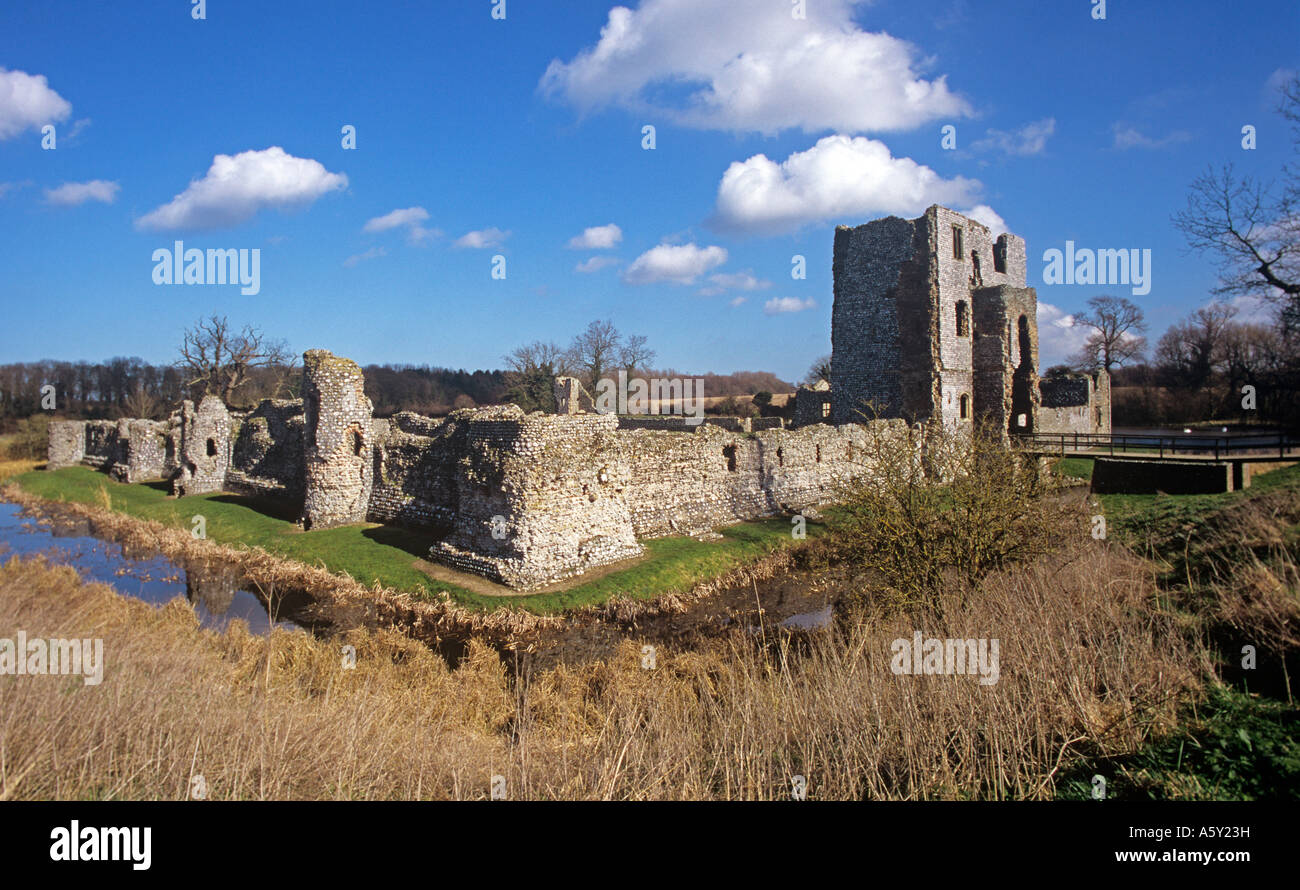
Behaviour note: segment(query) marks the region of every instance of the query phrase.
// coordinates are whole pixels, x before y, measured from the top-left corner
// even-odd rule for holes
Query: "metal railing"
[[[1257,435],[1221,436],[1138,434],[1049,433],[1018,434],[1014,438],[1023,445],[1063,456],[1072,453],[1096,455],[1099,450],[1112,455],[1138,454],[1162,458],[1183,455],[1212,456],[1215,460],[1228,457],[1266,457],[1270,459],[1285,459],[1288,449],[1300,448],[1300,436],[1286,432]]]

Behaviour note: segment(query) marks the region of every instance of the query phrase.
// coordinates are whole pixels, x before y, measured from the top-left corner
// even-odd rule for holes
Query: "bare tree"
[[[237,391],[248,382],[255,369],[283,369],[285,377],[292,366],[290,352],[282,340],[270,340],[259,330],[248,325],[236,332],[226,318],[214,315],[197,323],[185,333],[176,365],[185,375],[185,387],[196,395],[218,395],[227,405],[231,404]]]
[[[638,370],[647,370],[657,353],[647,346],[647,338],[642,335],[631,335],[624,338],[618,349],[620,365],[625,369],[629,378],[635,376]]]
[[[555,376],[567,376],[569,372],[567,352],[554,343],[539,340],[517,348],[503,358],[507,364],[505,399],[518,405],[528,411],[541,410],[552,414],[556,409],[553,385]]]
[[[158,400],[147,391],[143,382],[139,382],[135,388],[124,402],[123,409],[125,417],[133,418],[154,419],[160,406]]]
[[[1216,294],[1262,294],[1282,305],[1284,321],[1293,324],[1300,320],[1300,164],[1293,163],[1284,168],[1282,185],[1275,191],[1273,185],[1248,176],[1238,177],[1230,164],[1217,171],[1211,168],[1193,181],[1186,208],[1174,216],[1173,224],[1183,232],[1191,248],[1217,257],[1220,281]],[[1278,112],[1293,123],[1293,140],[1300,151],[1300,74],[1285,83]]]
[[[805,377],[805,383],[813,385],[820,381],[824,381],[829,384],[831,380],[831,355],[826,355],[817,359],[811,366]]]
[[[1142,334],[1146,329],[1143,310],[1126,298],[1102,294],[1089,300],[1087,311],[1074,316],[1073,325],[1093,329],[1074,361],[1075,365],[1085,370],[1105,369],[1109,373],[1114,367],[1142,360],[1147,344]]]
[[[568,352],[568,358],[571,368],[581,376],[583,384],[593,391],[598,381],[614,368],[619,358],[619,350],[622,338],[612,322],[596,320],[591,322],[583,332],[576,336]]]
[[[563,376],[569,374],[567,351],[552,342],[538,341],[518,347],[504,357],[509,371],[518,374],[526,374],[542,369],[553,375]]]
[[[1157,345],[1156,360],[1167,385],[1177,388],[1203,389],[1210,384],[1214,375],[1221,369],[1224,359],[1225,336],[1236,309],[1223,303],[1213,303],[1199,309],[1187,320],[1173,325],[1164,334]]]

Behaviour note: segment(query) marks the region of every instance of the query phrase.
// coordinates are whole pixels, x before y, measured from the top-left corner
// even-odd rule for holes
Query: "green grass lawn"
[[[508,607],[546,613],[602,602],[618,594],[642,599],[687,590],[697,581],[724,573],[792,542],[790,519],[778,518],[749,522],[721,529],[722,540],[704,542],[682,536],[643,541],[649,558],[636,564],[560,591],[507,597],[488,596],[431,578],[414,565],[415,558],[425,558],[433,539],[430,535],[402,528],[365,524],[302,532],[278,502],[219,493],[170,498],[163,483],[123,484],[87,467],[72,467],[50,472],[28,472],[11,480],[31,494],[50,500],[102,506],[106,491],[113,510],[190,531],[195,515],[205,517],[207,538],[217,543],[260,547],[280,556],[346,574],[366,584],[374,583],[431,597],[442,590],[464,606],[482,609]],[[809,538],[823,533],[822,525],[809,522]]]
[[[1099,496],[1110,529],[1125,535],[1160,538],[1176,531],[1193,533],[1207,522],[1213,514],[1242,501],[1271,491],[1285,489],[1300,490],[1300,464],[1271,471],[1254,477],[1249,488],[1231,492],[1195,495],[1139,494],[1111,494]]]
[[[1054,472],[1061,476],[1069,478],[1090,481],[1092,476],[1094,463],[1093,458],[1068,457],[1055,460],[1053,467]]]

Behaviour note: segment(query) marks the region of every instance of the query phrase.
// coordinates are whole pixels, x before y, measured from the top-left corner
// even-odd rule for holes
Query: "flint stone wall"
[[[220,399],[213,395],[206,395],[196,410],[192,401],[183,401],[181,416],[180,470],[173,483],[173,493],[179,496],[224,491],[230,463],[232,422],[230,413]]]
[[[51,421],[49,425],[49,439],[47,451],[47,469],[52,470],[81,464],[85,457],[86,441],[86,423],[82,421]]]
[[[265,400],[244,416],[232,419],[232,455],[225,487],[232,492],[282,498],[297,505],[304,499],[304,409],[302,400]]]
[[[387,420],[375,420],[372,426],[375,445],[372,491],[366,518],[374,522],[449,529],[456,515],[456,477],[459,459],[465,454],[465,419],[474,414],[474,409],[462,409],[445,419],[433,419],[407,412],[400,413]]]
[[[870,456],[877,436],[909,448],[909,430],[902,420],[840,426],[817,424],[793,430],[773,430],[738,436],[713,427],[702,427],[694,433],[638,431],[619,434],[632,472],[626,496],[636,535],[648,537],[697,533],[740,521],[800,511],[832,502],[842,494],[843,486],[855,479],[869,480],[875,471]]]
[[[629,466],[618,445],[617,419],[610,415],[525,415],[515,406],[477,410],[464,418],[463,455],[456,478],[457,509],[449,535],[433,547],[430,556],[457,568],[482,574],[518,589],[531,589],[640,554],[624,494],[629,482]]]
[[[124,419],[118,421],[116,430],[117,458],[109,470],[110,475],[119,481],[133,483],[164,478],[166,469],[167,439],[170,432],[168,423],[139,419]]]
[[[364,520],[370,500],[373,475],[372,406],[364,391],[364,377],[357,363],[324,350],[310,350],[304,354],[303,390],[304,416],[305,493],[302,520],[305,529],[325,528]]]

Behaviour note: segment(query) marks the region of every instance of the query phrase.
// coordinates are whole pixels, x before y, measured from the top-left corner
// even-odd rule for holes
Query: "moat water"
[[[128,554],[121,545],[96,538],[88,521],[44,518],[25,514],[17,504],[0,502],[0,561],[14,556],[44,555],[49,561],[75,568],[85,580],[105,583],[126,596],[159,605],[181,596],[193,604],[203,627],[222,630],[233,620],[246,621],[252,633],[267,634],[272,625],[289,630],[298,626],[290,620],[272,620],[264,600],[248,589],[248,581],[227,571],[186,568],[153,553]]]

